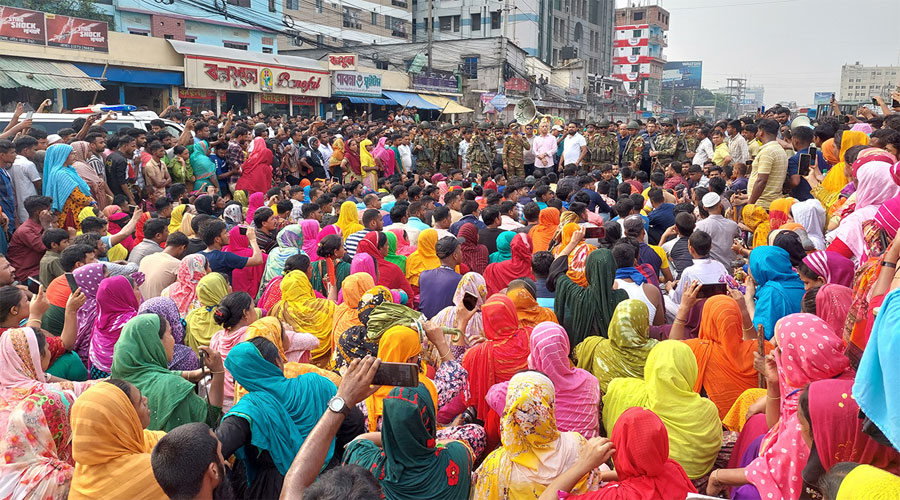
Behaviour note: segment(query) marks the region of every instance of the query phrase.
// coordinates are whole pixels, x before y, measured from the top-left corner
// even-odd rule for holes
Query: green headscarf
[[[185,343],[196,352],[200,346],[208,346],[214,334],[223,328],[214,321],[214,312],[217,305],[229,292],[228,282],[223,274],[213,272],[206,275],[198,282],[196,289],[198,299],[203,306],[191,310],[185,317],[186,326],[185,333]]]
[[[264,358],[257,347],[252,342],[240,342],[230,351],[224,365],[236,382],[249,391],[224,417],[235,416],[245,419],[251,425],[251,444],[260,450],[268,450],[279,473],[285,475],[304,441],[327,408],[327,401],[337,393],[337,387],[329,379],[314,373],[308,373],[288,379],[278,367]],[[257,471],[251,467],[251,461],[246,459],[246,451],[243,447],[235,454],[245,462],[248,484],[253,481]],[[333,438],[324,462],[329,463],[334,450]]]
[[[354,440],[347,447],[342,461],[362,466],[379,480],[385,498],[392,500],[468,499],[469,495],[473,458],[465,445],[456,441],[440,446],[435,446],[436,426],[434,403],[426,387],[421,383],[416,387],[394,387],[384,401],[382,435],[383,449],[367,439]]]
[[[620,302],[628,298],[626,291],[612,289],[617,267],[610,251],[606,249],[596,249],[588,255],[585,265],[585,273],[588,283],[588,287],[582,287],[565,275],[560,276],[556,282],[556,294],[554,309],[558,319],[567,332],[571,346],[576,346],[589,336],[596,335],[607,337],[607,331],[616,306]]]
[[[277,276],[283,275],[284,270],[284,266],[288,258],[301,252],[302,247],[304,242],[302,230],[300,224],[289,224],[279,231],[276,237],[277,247],[272,249],[268,254],[266,261],[263,275],[257,296],[257,300],[261,299],[264,291],[269,282]],[[311,259],[316,256],[310,256]]]
[[[512,256],[511,249],[511,243],[517,233],[512,231],[504,231],[497,236],[496,245],[497,251],[490,254],[489,261],[491,263],[501,262],[511,260]]]
[[[398,241],[396,235],[390,231],[385,231],[384,234],[386,235],[388,243],[388,254],[385,258],[388,262],[392,262],[398,266],[405,275],[406,271],[406,263],[407,257],[397,254]]]
[[[606,394],[608,383],[615,377],[627,377],[642,378],[647,357],[654,346],[659,342],[655,339],[649,339],[649,309],[645,303],[636,299],[627,299],[617,304],[609,328],[609,339],[596,336],[588,337],[575,348],[577,366],[590,372],[598,379],[601,391]]]
[[[422,313],[404,305],[393,303],[389,301],[384,301],[373,308],[369,314],[366,324],[367,328],[367,339],[378,339],[390,328],[397,325],[408,326],[423,332],[423,329],[413,325],[424,323],[427,319]]]
[[[133,318],[126,323],[115,346],[111,368],[111,378],[122,379],[136,386],[147,399],[150,412],[150,422],[148,429],[169,431],[183,424],[197,422],[206,422],[209,413],[206,402],[194,393],[194,385],[168,369],[168,359],[159,335],[160,325],[159,315],[153,314],[142,314]]]

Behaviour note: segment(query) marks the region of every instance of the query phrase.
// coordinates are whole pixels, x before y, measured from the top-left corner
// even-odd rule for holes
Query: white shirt
[[[563,165],[576,164],[581,156],[581,147],[586,147],[586,141],[582,135],[576,132],[576,135],[567,135],[564,140],[563,155]]]
[[[324,166],[326,170],[330,170],[328,168],[329,161],[333,153],[333,148],[329,145],[320,142],[318,149],[323,158],[324,162]]]
[[[467,170],[467,164],[466,155],[469,145],[468,141],[463,139],[459,144],[458,150],[458,154],[461,159],[461,170]]]
[[[729,152],[733,163],[748,163],[750,160],[750,155],[746,139],[742,135],[738,134],[737,136],[729,138],[728,146]]]
[[[397,147],[401,157],[401,164],[405,172],[409,172],[412,167],[412,155],[410,146],[401,144]]]
[[[707,137],[702,140],[698,146],[692,161],[692,165],[698,165],[702,166],[705,162],[713,157],[714,153],[714,149],[711,140]]]
[[[507,215],[501,215],[501,224],[498,228],[508,231],[515,231],[524,226]]]
[[[684,269],[681,273],[678,284],[672,293],[671,297],[674,302],[680,304],[680,300],[684,291],[684,287],[688,286],[692,281],[696,280],[701,284],[712,284],[719,283],[720,278],[728,274],[724,266],[717,260],[710,258],[704,259],[693,259],[694,264]]]
[[[24,201],[27,197],[39,194],[34,186],[33,182],[41,180],[41,176],[37,169],[36,165],[30,160],[23,156],[17,155],[12,165],[8,170],[12,185],[16,203],[15,224],[17,226],[22,224],[28,219],[28,215],[24,207]],[[91,193],[83,193],[89,196]]]

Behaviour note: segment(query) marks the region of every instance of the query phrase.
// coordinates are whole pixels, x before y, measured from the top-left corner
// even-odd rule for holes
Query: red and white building
[[[640,110],[659,112],[660,108],[659,98],[664,64],[666,60],[662,50],[667,44],[665,33],[668,28],[669,12],[657,5],[632,5],[627,7],[616,9],[613,45],[613,69],[612,76],[623,81],[626,89],[640,101]]]

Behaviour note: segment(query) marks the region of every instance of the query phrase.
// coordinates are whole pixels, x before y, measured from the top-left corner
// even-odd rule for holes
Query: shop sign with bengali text
[[[379,74],[361,73],[353,71],[337,71],[333,73],[332,80],[335,95],[352,95],[381,97],[382,93],[382,78]]]
[[[47,46],[99,52],[108,52],[108,24],[104,22],[67,16],[51,14],[45,14]]]
[[[300,106],[313,106],[316,104],[315,99],[311,97],[297,96],[292,96],[292,104]]]
[[[330,95],[329,73],[325,71],[283,67],[246,62],[207,58],[195,56],[185,56],[185,86],[189,88],[214,89],[230,91],[258,92],[282,94],[319,96],[326,97]]]
[[[265,93],[260,96],[260,100],[262,104],[288,105],[289,101],[289,95],[284,94]]]
[[[454,93],[458,92],[458,77],[451,72],[445,71],[431,70],[433,71],[424,71],[414,76],[412,87],[415,89]]]
[[[530,87],[530,82],[523,78],[517,77],[513,77],[506,81],[504,85],[506,91],[511,91],[527,92]]]
[[[178,94],[180,99],[192,99],[211,100],[215,100],[216,96],[216,90],[197,89],[179,88]]]
[[[46,40],[45,33],[45,14],[41,12],[7,6],[0,6],[0,41],[16,42],[40,45],[44,45]]]
[[[355,70],[357,55],[352,53],[347,53],[345,54],[330,54],[327,56],[330,71]]]

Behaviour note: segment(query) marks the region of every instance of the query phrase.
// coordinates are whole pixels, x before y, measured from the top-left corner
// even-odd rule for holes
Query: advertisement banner
[[[57,47],[100,52],[108,52],[108,26],[106,22],[92,20],[52,14],[45,14],[47,45]]]
[[[45,44],[45,22],[44,13],[36,11],[5,6],[0,6],[0,41],[4,41],[43,45]]]
[[[323,71],[310,70],[273,65],[264,65],[256,62],[228,61],[220,59],[208,59],[198,56],[184,56],[185,87],[192,88],[253,92],[270,92],[278,94],[308,95],[326,97],[330,95],[329,73]]]
[[[451,72],[445,71],[434,70],[430,71],[424,71],[414,76],[412,87],[415,89],[457,93],[458,91],[458,81],[456,76]]]
[[[513,77],[506,81],[503,87],[508,91],[512,90],[513,91],[527,92],[530,88],[530,82],[523,78],[517,77]]]
[[[367,73],[361,73],[353,71],[339,71],[333,73],[333,82],[334,90],[333,94],[338,95],[352,95],[381,97],[382,91],[382,87],[381,83],[382,79],[380,75]]]
[[[821,105],[825,105],[830,104],[831,97],[834,95],[834,92],[814,92],[814,103],[816,106]]]
[[[701,88],[702,72],[702,61],[679,61],[665,63],[663,70],[662,87],[668,89],[672,88],[679,89],[697,89]]]

